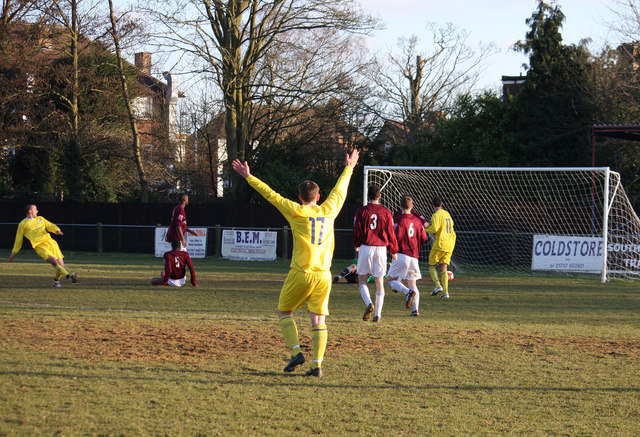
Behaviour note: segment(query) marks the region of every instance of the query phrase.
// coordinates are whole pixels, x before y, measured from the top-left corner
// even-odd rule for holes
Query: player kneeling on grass
[[[193,286],[197,286],[197,282],[194,268],[189,253],[181,250],[181,243],[178,239],[171,242],[172,250],[164,253],[164,270],[161,277],[152,279],[151,282],[154,285],[160,285],[182,287],[186,282],[186,268],[188,268],[190,273],[191,283]]]
[[[65,267],[64,261],[64,257],[57,243],[49,234],[54,233],[57,235],[63,235],[63,232],[54,224],[50,222],[43,217],[39,217],[37,207],[33,204],[28,204],[26,210],[26,217],[19,223],[13,248],[8,260],[8,262],[12,262],[16,254],[20,251],[23,241],[23,237],[27,238],[38,255],[53,266],[55,270],[53,286],[57,287],[61,287],[59,280],[63,276],[70,280],[74,283],[77,282],[77,274],[68,272]]]
[[[291,359],[283,370],[287,372],[293,371],[295,367],[304,363],[305,359],[301,350],[296,323],[292,317],[293,311],[307,304],[312,330],[312,342],[313,362],[311,368],[305,375],[318,377],[322,376],[321,366],[327,343],[327,327],[325,323],[332,283],[330,267],[334,248],[334,221],[345,201],[350,179],[360,153],[356,150],[346,156],[344,169],[335,186],[322,204],[318,204],[320,197],[318,185],[312,181],[303,181],[298,187],[300,204],[283,197],[250,173],[249,164],[235,159],[231,167],[268,201],[275,206],[290,224],[293,235],[293,249],[290,270],[280,293],[277,312],[281,331],[287,346],[291,351]]]
[[[392,262],[388,272],[389,284],[394,291],[400,291],[406,295],[406,308],[412,308],[411,316],[415,317],[419,316],[419,293],[417,287],[417,280],[422,278],[419,266],[419,258],[420,248],[427,240],[427,234],[424,229],[421,219],[412,213],[413,204],[413,200],[410,196],[406,195],[401,199],[402,214],[396,218],[395,228],[398,245],[398,258]],[[406,279],[408,287],[406,287],[400,282]]]

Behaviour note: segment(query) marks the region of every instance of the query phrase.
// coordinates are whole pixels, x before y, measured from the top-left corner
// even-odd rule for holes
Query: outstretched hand
[[[246,179],[251,173],[250,174],[250,169],[248,164],[245,160],[243,164],[239,159],[235,159],[232,163],[232,168],[241,176]]]
[[[359,157],[359,151],[355,148],[351,153],[346,155],[345,164],[347,166],[354,168],[358,161]]]

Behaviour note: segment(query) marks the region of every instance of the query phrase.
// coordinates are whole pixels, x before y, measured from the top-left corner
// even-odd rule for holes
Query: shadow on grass
[[[136,381],[201,384],[252,386],[250,385],[281,387],[285,386],[296,387],[303,385],[321,385],[326,388],[339,389],[395,390],[400,389],[429,391],[430,390],[445,390],[465,392],[494,392],[505,391],[538,392],[542,393],[547,392],[602,393],[608,392],[617,393],[640,393],[640,387],[573,387],[531,386],[472,385],[458,384],[454,385],[434,384],[400,384],[390,383],[373,385],[369,383],[356,384],[332,383],[330,374],[320,379],[306,376],[302,373],[287,373],[272,371],[245,370],[231,374],[225,371],[182,369],[150,368],[143,366],[136,367],[119,367],[117,371],[137,372],[142,371],[150,371],[168,374],[164,376],[153,376],[120,375],[116,376],[100,375],[88,375],[71,372],[38,371],[28,370],[23,371],[17,370],[0,371],[0,376],[59,378],[74,380],[91,380]],[[69,367],[86,370],[89,368],[76,365],[62,364],[46,364],[42,366],[70,369]],[[194,378],[196,373],[223,377],[222,381],[205,378]],[[107,371],[116,371],[116,369],[105,366],[92,366],[91,369],[101,369]],[[10,366],[26,366],[26,363],[14,362],[4,362]],[[272,378],[277,380],[270,382],[266,382],[261,378]],[[258,378],[254,381],[246,380],[247,376]],[[182,377],[171,377],[170,374],[178,374]]]

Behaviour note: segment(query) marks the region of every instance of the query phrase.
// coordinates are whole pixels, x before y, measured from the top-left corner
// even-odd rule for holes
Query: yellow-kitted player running
[[[77,282],[77,274],[68,272],[65,267],[62,253],[56,241],[51,237],[50,233],[54,233],[58,235],[63,235],[63,232],[54,224],[50,222],[43,217],[38,216],[38,211],[36,205],[31,204],[26,207],[26,217],[19,223],[13,248],[8,260],[11,263],[16,255],[20,250],[23,242],[23,237],[27,238],[38,255],[53,266],[55,270],[54,280],[53,284],[56,288],[61,286],[59,279],[63,276],[70,280],[74,283]]]
[[[328,305],[332,282],[332,278],[330,270],[334,247],[334,221],[344,203],[351,175],[359,157],[359,152],[355,149],[351,154],[347,154],[345,160],[345,169],[327,198],[322,204],[318,204],[320,197],[318,185],[312,181],[304,181],[298,186],[300,204],[283,197],[257,178],[251,175],[248,163],[234,160],[232,166],[253,188],[278,209],[290,224],[293,235],[293,250],[289,273],[281,290],[278,306],[279,325],[287,346],[291,351],[291,358],[284,371],[289,372],[306,361],[301,351],[297,328],[292,316],[294,310],[300,308],[306,303],[312,327],[312,342],[313,362],[307,376],[322,377],[321,366],[327,342],[327,327],[324,320],[329,313]]]

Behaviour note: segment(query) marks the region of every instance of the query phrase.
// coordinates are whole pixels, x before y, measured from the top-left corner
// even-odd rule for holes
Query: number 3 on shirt
[[[369,225],[369,226],[371,230],[375,230],[377,227],[377,218],[378,220],[377,214],[371,214],[370,219],[371,217],[371,222]]]
[[[315,218],[313,217],[309,217],[309,219],[311,223],[311,244],[315,244],[320,245],[322,242],[322,238],[323,230],[325,219],[324,217],[319,217]],[[315,230],[316,222],[320,223],[319,235],[318,233],[317,243],[315,240]]]

